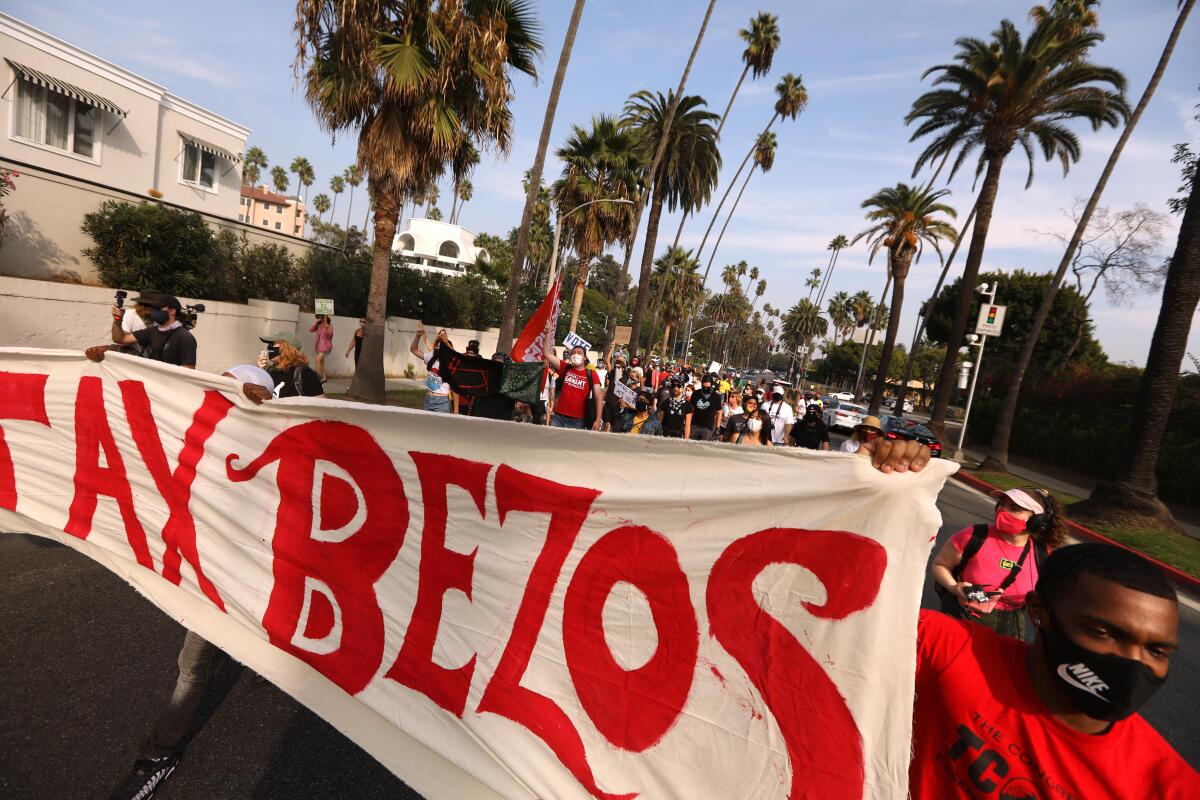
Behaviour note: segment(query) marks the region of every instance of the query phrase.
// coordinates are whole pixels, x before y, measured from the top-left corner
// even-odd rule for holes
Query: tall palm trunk
[[[333,193],[333,200],[330,214],[330,218],[331,224],[333,219],[336,212],[336,205],[338,193]]]
[[[702,253],[713,228],[729,195],[741,174],[755,153],[756,146],[760,138],[769,131],[779,116],[780,112],[776,111],[767,125],[751,145],[747,153],[723,194],[696,252],[696,257],[699,258]],[[707,268],[703,277],[703,283],[706,284],[709,272]],[[710,258],[709,266],[713,263]]]
[[[576,331],[580,311],[586,287],[591,258],[581,256],[577,274],[577,278],[572,301],[572,307],[568,329],[570,331]]]
[[[751,67],[750,63],[746,63],[739,77],[739,79],[723,113],[716,133],[716,137],[719,142],[722,129],[727,120],[735,100]]]
[[[695,41],[668,113],[664,121],[655,155],[647,174],[654,183],[651,195],[653,206],[648,224],[640,271],[638,288],[631,323],[631,346],[636,349],[639,345],[642,321],[648,303],[650,290],[649,279],[652,268],[662,204],[666,194],[665,187],[660,187],[658,173],[670,136],[670,131],[678,106],[682,99],[686,84],[711,17],[716,0],[710,0],[700,29]],[[640,220],[641,203],[634,228],[635,235]]]
[[[748,184],[758,164],[752,165],[752,167],[741,187],[715,243],[711,253],[709,261],[706,267],[705,275],[707,276],[724,235]]]
[[[346,227],[347,235],[350,227],[350,222],[349,222],[351,214],[354,192],[354,187],[351,187],[349,196],[348,201],[346,223]]]
[[[668,346],[670,335],[672,328],[672,324],[669,320],[665,325],[662,338],[661,350],[664,354],[668,353]]]
[[[958,357],[958,350],[966,332],[970,314],[975,298],[976,283],[986,244],[986,240],[997,194],[1006,152],[990,157],[976,206],[976,216],[955,310],[955,314],[947,344],[946,353],[935,390],[929,427],[939,434],[944,434],[945,419],[952,393],[956,385],[955,367]]]
[[[1058,290],[1072,261],[1100,198],[1128,140],[1160,83],[1177,41],[1195,0],[1186,0],[1180,9],[1177,19],[1150,80],[1137,105],[1121,133],[1083,211],[1054,276],[1044,295],[1024,341],[1022,349],[1014,366],[1010,384],[998,416],[988,455],[982,466],[987,469],[1007,471],[1009,446],[1021,387],[1039,337],[1052,308]]]
[[[370,193],[375,199],[375,234],[367,309],[367,323],[363,338],[362,352],[354,373],[349,392],[352,397],[374,403],[382,403],[385,398],[385,377],[383,364],[387,291],[391,259],[391,246],[399,221],[401,203],[398,195],[392,191],[377,190]]]
[[[822,306],[824,298],[836,261],[840,248],[834,248],[831,254],[817,297],[816,304],[819,308]],[[835,330],[835,344],[836,342],[836,328]]]
[[[891,305],[888,326],[880,353],[880,358],[873,387],[869,411],[870,415],[878,415],[882,401],[898,331],[904,296],[905,280],[915,252],[906,248],[906,251],[897,256],[891,270],[893,276]],[[901,413],[903,405],[897,407],[896,412]]]
[[[507,352],[512,348],[520,287],[522,283],[522,275],[529,248],[529,235],[534,211],[537,204],[548,145],[561,92],[583,10],[586,0],[575,0],[550,92],[534,162],[530,172],[529,184],[516,244],[513,255],[509,281],[506,291],[498,335],[497,350]]]
[[[885,284],[880,294],[880,298],[868,318],[868,330],[864,340],[862,358],[858,375],[856,379],[854,392],[857,398],[862,396],[867,374],[869,359],[869,353],[874,341],[878,326],[880,309],[886,301],[888,291],[892,281],[892,273],[888,268]]]
[[[897,396],[896,408],[903,409],[903,404],[912,375],[915,358],[919,343],[927,325],[928,317],[936,302],[948,273],[965,235],[975,216],[979,204],[977,199],[961,228],[950,252],[947,257],[929,300],[923,309],[919,310],[917,324],[906,364],[901,386]]]
[[[1132,419],[1122,470],[1113,481],[1100,483],[1087,500],[1071,506],[1072,516],[1099,519],[1136,515],[1158,523],[1177,527],[1170,513],[1158,498],[1156,473],[1163,437],[1170,417],[1193,319],[1200,299],[1200,179],[1193,182],[1174,254],[1171,259],[1163,289],[1162,302],[1146,363],[1136,395],[1140,404]]]

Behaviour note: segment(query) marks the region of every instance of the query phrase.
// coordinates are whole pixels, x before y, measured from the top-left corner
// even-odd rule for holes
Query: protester
[[[684,386],[678,380],[672,379],[666,384],[669,395],[661,404],[659,414],[664,436],[672,438],[684,438],[688,419],[693,411],[692,404],[686,400]]]
[[[1061,504],[1046,490],[1030,487],[995,493],[996,503],[993,521],[961,529],[946,542],[930,566],[930,574],[942,598],[942,609],[955,617],[975,620],[1004,635],[1024,640],[1026,632],[1025,602],[1027,594],[1033,590],[1046,554],[1066,542],[1066,531]],[[967,596],[974,586],[989,593],[988,599],[980,601]]]
[[[550,423],[551,427],[600,430],[602,426],[603,393],[593,370],[588,368],[586,351],[580,345],[571,348],[566,361],[559,359],[553,352],[553,347],[546,350],[545,359],[553,373],[558,376],[555,405]]]
[[[776,384],[772,387],[770,400],[764,405],[764,409],[772,424],[772,443],[777,446],[784,446],[787,442],[795,420],[792,407],[786,402],[783,386]]]
[[[513,420],[516,402],[502,393],[471,398],[469,416],[501,420]],[[512,360],[507,353],[497,352],[492,355],[492,360],[508,364]]]
[[[725,400],[722,405],[721,414],[723,423],[718,430],[720,435],[724,434],[728,426],[728,421],[742,412],[742,407],[743,395],[737,391],[732,391],[725,395]]]
[[[322,383],[326,382],[327,376],[325,361],[328,354],[333,350],[333,323],[328,315],[317,315],[314,323],[310,328],[310,332],[315,332],[316,370]]]
[[[363,339],[365,334],[366,322],[366,318],[360,318],[359,323],[351,338],[351,343],[347,348],[344,357],[349,357],[352,349],[355,368],[358,365],[361,354]]]
[[[709,441],[713,439],[714,432],[721,429],[723,397],[714,390],[714,376],[706,373],[701,380],[700,389],[693,393],[691,400],[692,412],[686,422],[685,437],[692,440]]]
[[[804,416],[800,422],[792,427],[790,434],[791,440],[795,445],[803,448],[817,450],[830,450],[830,440],[828,428],[822,420],[820,408],[815,404],[809,404]]]
[[[122,331],[131,334],[147,329],[150,318],[151,307],[147,303],[148,299],[155,296],[160,296],[162,292],[152,291],[143,291],[139,297],[132,300],[131,305],[124,308],[121,325]],[[120,345],[119,351],[128,355],[142,356],[146,355],[146,349],[140,344],[135,344]]]
[[[300,341],[294,333],[284,330],[259,339],[269,347],[259,355],[259,366],[268,371],[275,387],[275,397],[312,396],[320,396],[324,394],[323,383],[318,374],[309,366],[307,357],[300,349]]]
[[[840,452],[847,453],[858,453],[862,444],[883,435],[881,422],[877,416],[866,416],[854,429],[851,437],[842,443],[840,447]]]
[[[731,417],[726,428],[724,441],[739,445],[768,446],[772,445],[771,434],[771,420],[759,407],[759,401],[755,395],[751,394],[744,397],[742,404],[742,412]]]
[[[617,354],[614,359],[610,353],[609,367],[605,382],[605,392],[603,414],[604,430],[621,433],[621,403],[616,394],[615,387],[618,383],[627,382],[628,374],[625,355]]]
[[[456,414],[468,416],[478,416],[473,413],[472,408],[476,399],[475,397],[454,392],[458,400],[455,409]],[[480,344],[478,340],[473,339],[468,341],[463,354],[469,357],[478,358]],[[498,360],[493,355],[493,360]]]
[[[663,429],[658,417],[651,411],[651,399],[645,394],[639,394],[635,407],[629,414],[625,428],[626,433],[636,435],[663,435]]]
[[[439,364],[436,359],[436,343],[432,344],[427,340],[425,327],[420,324],[410,345],[410,352],[422,360],[426,364],[427,374],[425,382],[427,390],[423,406],[424,410],[439,413],[457,413],[458,397],[451,390],[450,386],[443,381],[439,373]],[[444,327],[437,333],[437,340],[452,348],[452,344]]]
[[[1136,554],[1112,544],[1090,543],[1062,547],[1047,558],[1033,592],[1025,598],[1037,635],[1032,645],[930,610],[922,611],[919,620],[910,791],[912,798],[1156,798],[1174,800],[1200,797],[1200,777],[1137,712],[1167,680],[1170,658],[1178,646],[1179,609],[1175,592],[1159,570]],[[884,449],[890,440],[878,439],[869,446]]]
[[[194,337],[178,318],[183,309],[178,299],[170,295],[144,295],[136,299],[134,303],[145,306],[153,326],[127,333],[122,326],[126,312],[118,306],[112,306],[111,338],[116,350],[130,345],[140,345],[145,358],[194,369],[197,361],[197,345]],[[84,354],[90,360],[98,362],[103,360],[105,352],[115,348],[111,344],[89,347]]]

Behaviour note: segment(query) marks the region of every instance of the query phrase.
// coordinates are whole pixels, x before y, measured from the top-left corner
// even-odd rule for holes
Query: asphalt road
[[[137,744],[172,690],[182,629],[112,574],[69,548],[31,537],[0,534],[0,799],[9,800],[104,798],[130,767]],[[220,674],[224,701],[211,703],[209,716],[188,747],[180,767],[155,797],[165,800],[229,800],[249,799],[327,800],[331,798],[417,798],[409,788],[334,729],[268,683],[254,680],[253,673],[231,664]],[[1200,764],[1200,627],[1200,613],[1184,607],[1182,647],[1173,659],[1172,678],[1148,705],[1144,714],[1193,765]],[[938,541],[990,514],[991,504],[982,496],[951,482],[938,500],[944,520]],[[924,601],[934,606],[931,590]]]

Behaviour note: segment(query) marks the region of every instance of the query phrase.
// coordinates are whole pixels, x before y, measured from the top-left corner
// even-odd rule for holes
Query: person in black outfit
[[[790,436],[794,445],[808,449],[821,450],[830,450],[830,440],[828,428],[822,420],[820,406],[813,404],[807,407],[805,415],[800,422],[792,427]]]
[[[714,390],[715,377],[711,374],[705,374],[702,379],[700,391],[693,392],[690,400],[693,410],[687,433],[691,440],[709,441],[713,439],[714,431],[720,428],[723,400],[722,394]]]
[[[659,411],[664,436],[672,438],[682,438],[684,435],[687,416],[693,413],[693,405],[684,398],[684,388],[681,382],[674,380],[670,380],[670,395],[665,401],[660,402]]]
[[[516,401],[502,394],[498,393],[493,395],[474,397],[469,408],[469,416],[509,421],[513,420]],[[502,352],[495,352],[491,360],[507,363],[511,362],[510,356]]]
[[[85,356],[94,361],[102,361],[106,351],[136,344],[141,346],[145,357],[166,363],[194,369],[197,361],[197,344],[194,337],[177,318],[182,311],[182,306],[176,297],[164,294],[138,297],[133,302],[149,308],[149,316],[153,326],[131,333],[123,330],[122,325],[125,310],[114,305],[111,311],[113,320],[111,333],[113,345],[94,346],[85,350]]]
[[[259,355],[259,366],[267,370],[276,386],[275,396],[280,398],[299,396],[322,396],[324,392],[320,376],[308,364],[307,356],[302,352],[299,340],[294,332],[283,330],[259,339],[267,345],[267,350]]]

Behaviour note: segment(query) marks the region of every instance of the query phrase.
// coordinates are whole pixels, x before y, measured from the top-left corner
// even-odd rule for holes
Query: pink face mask
[[[996,515],[995,520],[995,527],[998,532],[1010,535],[1018,534],[1026,531],[1027,521],[1005,510],[999,510]]]

